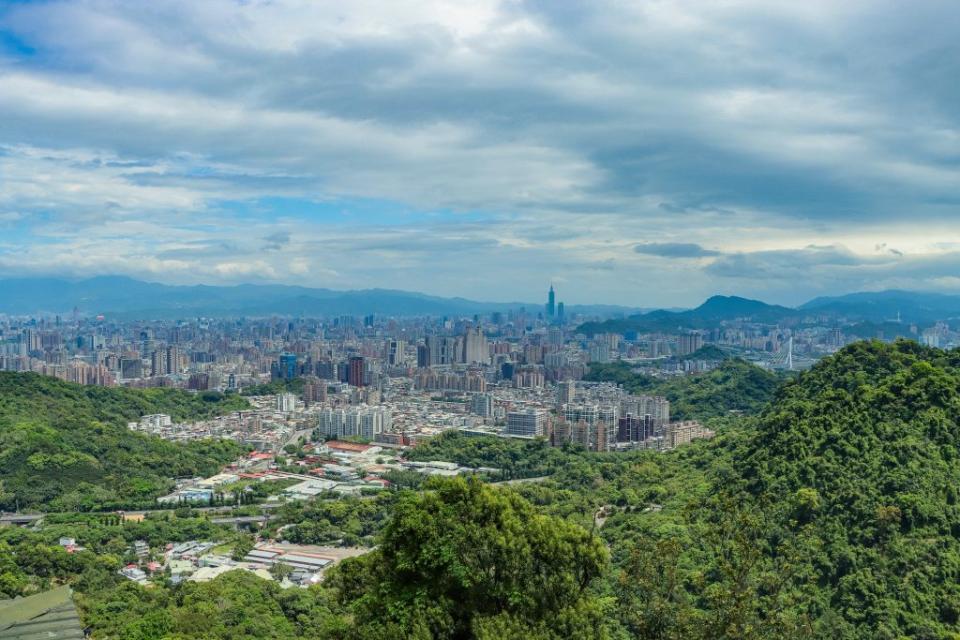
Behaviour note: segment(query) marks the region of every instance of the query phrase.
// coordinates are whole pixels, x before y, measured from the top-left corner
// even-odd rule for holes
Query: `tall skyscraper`
[[[165,350],[156,350],[151,353],[151,376],[157,376],[166,375],[168,372],[168,367],[167,354]]]
[[[402,366],[406,364],[405,349],[407,344],[402,340],[390,340],[388,348],[388,364],[392,366]]]
[[[468,329],[463,338],[463,350],[461,356],[461,362],[469,364],[479,363],[484,364],[488,364],[490,358],[488,345],[486,337],[480,328],[476,328]]]
[[[297,377],[298,371],[296,354],[290,353],[284,353],[279,356],[278,360],[275,364],[275,368],[272,367],[272,372],[274,379],[293,379]]]
[[[167,373],[175,374],[179,373],[182,367],[182,356],[179,347],[173,346],[169,346],[166,353]]]
[[[129,358],[121,358],[120,363],[120,368],[121,378],[129,380],[142,377],[143,369],[143,364],[140,358],[127,357]]]
[[[293,412],[296,408],[296,396],[291,393],[283,393],[276,396],[276,410],[284,412]]]
[[[459,343],[457,338],[452,337],[436,336],[434,335],[425,337],[426,357],[422,359],[428,362],[426,366],[454,364],[459,360],[458,356],[461,355],[458,349],[462,349],[462,345]]]
[[[548,293],[548,301],[546,307],[546,314],[548,319],[554,318],[556,314],[556,306],[555,293],[552,283]]]

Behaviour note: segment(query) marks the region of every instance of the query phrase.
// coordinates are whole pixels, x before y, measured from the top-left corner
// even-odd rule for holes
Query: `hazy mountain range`
[[[284,285],[180,286],[146,282],[122,276],[104,276],[79,280],[55,278],[22,278],[0,279],[0,313],[15,315],[52,313],[67,314],[75,308],[85,315],[104,314],[115,317],[162,318],[205,316],[211,317],[280,315],[299,316],[366,315],[466,315],[525,308],[532,314],[543,310],[543,302],[483,302],[460,297],[448,298],[391,289],[341,290]],[[713,296],[695,309],[645,311],[636,307],[609,305],[568,305],[568,313],[595,316],[610,320],[583,325],[587,331],[665,330],[714,326],[720,321],[746,318],[760,322],[801,321],[819,316],[838,317],[868,322],[931,322],[960,316],[960,296],[895,290],[816,298],[794,309],[735,296]]]
[[[695,309],[679,311],[660,310],[597,322],[587,322],[580,329],[589,334],[604,332],[633,332],[672,331],[713,327],[722,321],[742,319],[765,323],[796,323],[843,320],[885,327],[898,322],[923,324],[960,317],[960,296],[930,293],[890,290],[889,291],[853,293],[841,296],[816,298],[796,308],[768,304],[760,301],[734,296],[713,296]]]
[[[146,282],[122,276],[103,276],[82,280],[51,278],[0,279],[0,313],[15,315],[40,314],[68,314],[75,308],[85,315],[104,314],[114,317],[165,318],[204,316],[210,317],[282,315],[297,316],[321,316],[378,314],[400,316],[423,315],[466,315],[523,308],[534,314],[543,309],[543,302],[481,302],[458,297],[447,298],[390,289],[340,290],[283,285],[177,286]],[[602,316],[633,314],[643,310],[636,307],[605,305],[569,305],[566,312]]]

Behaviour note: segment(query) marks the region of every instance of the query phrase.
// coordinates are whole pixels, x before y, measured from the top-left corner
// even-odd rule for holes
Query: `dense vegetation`
[[[767,409],[709,441],[651,458],[639,453],[607,458],[569,451],[567,463],[547,482],[513,487],[543,510],[590,527],[593,513],[604,513],[601,535],[612,548],[613,565],[596,584],[599,591],[616,594],[617,618],[605,631],[643,638],[960,638],[960,510],[957,487],[960,480],[960,355],[902,342],[889,345],[869,341],[850,346],[783,386]],[[439,442],[460,460],[479,444]]]
[[[803,536],[803,572],[818,586],[801,605],[820,636],[872,638],[953,638],[960,630],[960,539],[960,510],[957,487],[960,477],[960,354],[921,347],[914,342],[902,341],[890,346],[875,342],[857,343],[827,360],[782,390],[774,406],[764,415],[755,434],[731,452],[742,468],[738,481],[744,492],[769,504],[764,535],[772,542],[778,534]],[[791,586],[799,593],[805,588],[796,578]]]
[[[602,611],[587,589],[607,563],[607,552],[598,539],[574,523],[538,513],[530,503],[510,491],[495,490],[476,480],[452,479],[433,483],[433,490],[420,495],[406,494],[399,501],[375,551],[344,563],[333,579],[333,586],[357,623],[349,637],[367,640],[389,640],[395,638],[471,638],[495,639],[595,637],[603,625]]]
[[[463,466],[474,468],[484,467],[499,470],[492,475],[494,480],[524,478],[551,475],[569,461],[569,455],[563,450],[552,447],[543,439],[519,440],[487,436],[478,437],[465,435],[456,431],[448,431],[421,443],[404,453],[407,460],[430,461],[439,460],[456,462]],[[576,450],[570,446],[569,451]]]
[[[628,364],[619,361],[605,364],[593,364],[584,379],[591,381],[607,381],[621,385],[627,390],[636,394],[663,395],[671,401],[671,419],[705,419],[726,416],[732,412],[755,413],[763,409],[772,398],[781,380],[777,375],[740,359],[723,360],[716,368],[702,374],[670,378],[657,378],[647,375],[633,372]]]
[[[601,455],[574,448],[550,449],[542,444],[447,435],[415,449],[410,455],[512,469],[518,475],[550,475],[543,481],[498,488],[464,479],[431,480],[418,491],[401,491],[377,498],[381,511],[360,502],[290,508],[282,521],[310,533],[308,522],[327,520],[333,528],[371,532],[377,548],[332,570],[323,586],[285,591],[250,576],[229,574],[204,585],[139,587],[107,580],[109,559],[83,555],[76,561],[51,551],[52,559],[13,538],[0,537],[0,584],[23,584],[37,570],[72,582],[82,594],[83,613],[98,638],[185,638],[500,639],[792,640],[805,638],[854,640],[949,639],[960,637],[960,392],[960,355],[904,342],[889,345],[873,342],[851,345],[780,387],[771,403],[759,414],[726,424],[714,441],[700,441],[667,453],[643,451]],[[330,531],[325,524],[315,529],[318,540]]]
[[[396,493],[384,492],[373,498],[345,497],[329,500],[319,500],[308,502],[289,502],[274,512],[267,531],[268,535],[294,543],[307,544],[356,546],[361,545],[373,546],[375,538],[387,522],[396,498]]]
[[[683,498],[688,506],[682,513],[666,509],[654,515],[624,512],[611,519],[603,533],[622,553],[629,584],[636,585],[636,619],[623,618],[640,637],[745,638],[954,638],[960,631],[960,593],[956,578],[960,560],[960,517],[956,488],[960,475],[960,356],[902,341],[890,346],[873,342],[853,344],[782,387],[772,405],[746,428],[731,433],[706,446],[705,486]]]
[[[712,344],[706,344],[690,354],[683,356],[677,356],[676,359],[681,360],[694,360],[717,361],[730,359],[731,357],[726,351]]]
[[[85,606],[85,621],[96,629],[95,638],[115,640],[148,640],[196,638],[206,640],[279,640],[344,638],[348,626],[345,618],[331,612],[331,592],[320,588],[302,589],[281,589],[277,583],[261,579],[247,572],[232,571],[210,582],[200,583],[187,582],[175,589],[163,588],[149,589],[127,582],[101,594],[98,598],[82,602]]]
[[[55,525],[41,533],[16,529],[0,530],[0,586],[9,588],[2,595],[25,594],[65,580],[77,589],[85,622],[94,629],[94,638],[123,640],[272,638],[276,640],[311,639],[367,640],[409,638],[557,639],[599,637],[604,634],[604,605],[590,587],[608,563],[608,553],[598,538],[571,521],[542,513],[515,492],[495,489],[478,480],[432,479],[425,493],[403,492],[395,495],[391,515],[374,550],[335,569],[322,587],[281,590],[278,585],[237,570],[206,583],[155,584],[148,588],[131,583],[116,574],[130,539],[148,539],[162,527],[182,525],[184,533],[207,537],[219,534],[189,515],[182,519],[155,518],[156,522],[119,524],[97,521],[94,516]],[[91,529],[84,538],[94,549],[70,554],[51,543],[66,530]]]
[[[122,508],[152,504],[153,498],[169,489],[172,477],[212,473],[240,452],[235,444],[224,441],[209,441],[180,445],[128,431],[127,422],[152,413],[167,413],[177,420],[201,419],[247,407],[246,399],[210,392],[195,394],[173,389],[140,389],[81,386],[30,373],[0,372],[0,509],[13,510],[38,507],[67,511]]]
[[[304,378],[299,377],[291,379],[281,379],[273,380],[269,382],[250,386],[243,388],[242,395],[247,396],[251,396],[274,395],[286,392],[298,394],[302,394],[306,382]]]

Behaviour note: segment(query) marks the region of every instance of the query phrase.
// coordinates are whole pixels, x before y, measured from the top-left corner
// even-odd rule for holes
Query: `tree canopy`
[[[0,373],[0,509],[11,510],[45,506],[55,510],[89,510],[97,508],[119,508],[152,504],[154,498],[169,489],[173,477],[213,473],[240,453],[240,446],[228,441],[204,441],[181,445],[130,431],[126,423],[152,413],[169,413],[176,421],[201,419],[249,406],[245,399],[213,392],[193,394],[177,389],[149,389],[109,388],[78,385],[31,373]]]
[[[619,384],[632,393],[664,396],[671,401],[671,417],[675,419],[704,419],[725,416],[732,412],[755,413],[766,407],[782,379],[775,374],[743,360],[727,358],[715,368],[702,374],[672,378],[657,378],[641,373],[634,373],[628,364],[619,362],[592,365],[585,379],[591,381],[604,381]]]
[[[600,628],[587,599],[587,588],[607,563],[607,551],[596,537],[573,523],[538,513],[527,501],[511,491],[495,489],[475,479],[436,480],[424,494],[406,494],[395,506],[378,548],[371,554],[344,562],[336,576],[336,585],[360,623],[359,638],[415,637],[448,638],[492,637],[493,630],[508,629],[514,636],[523,630],[544,635],[573,623],[583,630]]]

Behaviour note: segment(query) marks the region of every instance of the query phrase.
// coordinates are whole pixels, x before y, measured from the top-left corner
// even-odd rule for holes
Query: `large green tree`
[[[422,638],[453,639],[477,637],[492,638],[501,630],[510,637],[550,637],[576,629],[580,637],[602,637],[600,604],[591,597],[589,587],[607,563],[607,553],[600,540],[575,524],[538,513],[528,502],[510,490],[498,490],[473,479],[439,480],[423,495],[409,494],[399,500],[377,550],[363,557],[344,562],[334,579],[344,601],[350,603],[358,624],[357,638]]]

